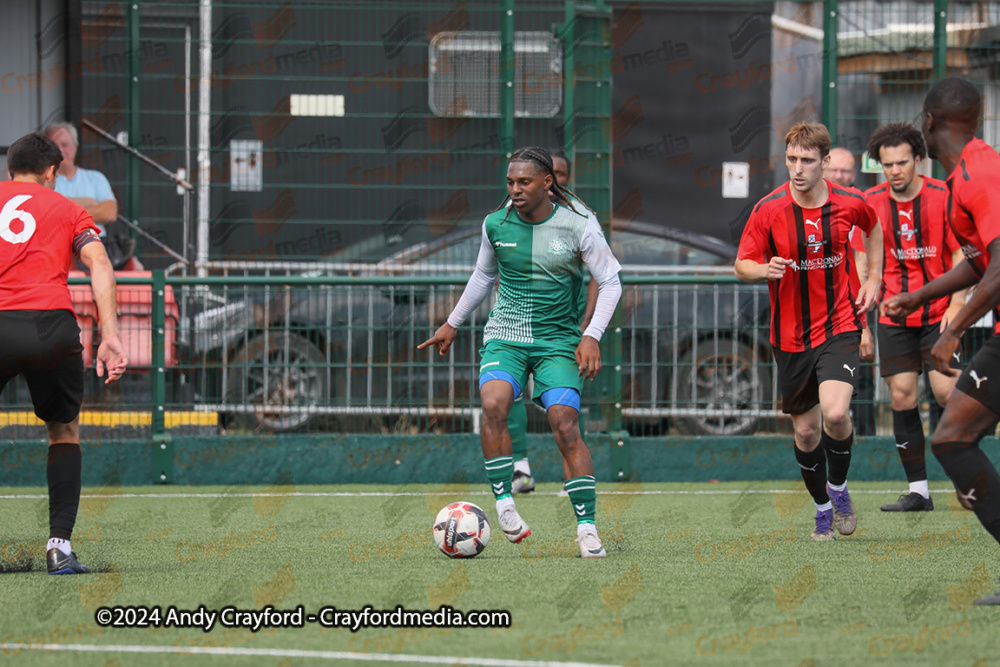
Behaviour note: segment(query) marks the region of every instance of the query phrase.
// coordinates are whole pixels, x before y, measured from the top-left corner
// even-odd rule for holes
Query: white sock
[[[513,498],[507,497],[496,501],[496,510],[498,515],[502,514],[508,507],[514,507],[515,505]]]
[[[832,503],[833,502],[829,501],[821,505],[816,503],[817,512],[821,512],[831,510],[832,510]]]
[[[595,525],[591,523],[579,523],[577,527],[578,529],[578,537],[582,537],[586,533],[591,533],[595,534],[597,533]]]
[[[912,493],[918,493],[926,499],[929,499],[929,488],[927,479],[920,481],[909,483],[909,491]]]
[[[522,459],[520,460],[514,461],[514,472],[519,471],[525,474],[530,476],[531,472],[529,463],[527,459]]]
[[[71,541],[58,538],[50,538],[47,543],[46,550],[47,551],[51,549],[57,549],[65,555],[69,555],[71,552]]]
[[[841,485],[833,485],[832,483],[828,484],[829,488],[836,491],[841,492],[845,490],[847,485],[846,481]]]

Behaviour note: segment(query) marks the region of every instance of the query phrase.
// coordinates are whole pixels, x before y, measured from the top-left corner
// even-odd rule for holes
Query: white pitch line
[[[82,494],[81,498],[212,498],[307,497],[414,497],[463,495],[468,496],[489,496],[493,494],[489,491],[435,491],[429,492],[294,492],[287,493],[267,492],[223,493],[174,493],[168,494],[158,493]],[[718,490],[648,490],[626,491],[598,491],[596,495],[730,495],[753,494],[806,494],[806,489],[720,489]],[[48,499],[48,494],[11,494],[0,495],[0,499]],[[894,493],[892,489],[880,490],[852,490],[850,494],[881,494]],[[950,492],[954,487],[930,487],[929,491],[942,492]],[[558,492],[536,492],[532,495],[556,496]]]
[[[467,658],[452,656],[430,656],[403,654],[368,654],[348,652],[300,650],[292,649],[265,649],[218,647],[189,647],[167,646],[63,644],[35,644],[7,643],[0,645],[1,650],[54,651],[103,653],[194,654],[311,658],[327,660],[348,660],[376,662],[465,665],[487,667],[617,667],[613,665],[575,662],[549,661],[530,661],[484,658]]]

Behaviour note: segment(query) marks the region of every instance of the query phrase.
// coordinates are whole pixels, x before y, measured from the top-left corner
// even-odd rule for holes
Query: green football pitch
[[[934,490],[935,512],[915,514],[882,514],[878,505],[894,500],[903,484],[851,484],[860,521],[855,535],[832,543],[811,543],[814,507],[799,483],[769,482],[709,484],[599,484],[598,525],[608,552],[607,560],[576,559],[575,524],[569,502],[552,483],[516,501],[533,534],[520,545],[508,544],[496,526],[494,504],[484,485],[208,487],[105,487],[83,498],[73,545],[81,561],[96,570],[89,576],[47,576],[43,556],[48,503],[42,488],[5,489],[0,500],[0,654],[8,665],[250,665],[373,664],[566,665],[1000,665],[1000,608],[972,606],[973,599],[997,590],[998,546],[939,483]],[[370,627],[354,630],[308,621],[302,627],[250,629],[215,624],[212,630],[170,627],[100,627],[98,609],[130,606],[182,610],[261,609],[268,606],[315,615],[322,609],[435,610],[444,605],[459,611],[502,610],[510,613],[510,628]],[[487,549],[475,559],[451,560],[434,547],[430,522],[438,509],[457,498],[480,504],[491,518],[495,532]],[[126,622],[132,612],[114,612]]]

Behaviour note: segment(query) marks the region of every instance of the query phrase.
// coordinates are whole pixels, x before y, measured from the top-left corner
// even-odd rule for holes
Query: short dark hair
[[[12,175],[26,173],[41,175],[51,166],[59,167],[63,159],[62,152],[53,141],[42,134],[35,132],[24,136],[15,141],[9,148],[7,154],[7,170]]]
[[[888,148],[908,144],[911,148],[913,157],[923,159],[927,157],[926,146],[921,132],[910,124],[902,121],[881,126],[873,133],[867,145],[867,153],[871,160],[880,162],[880,150],[884,147]]]
[[[965,79],[958,77],[947,77],[933,85],[924,100],[923,109],[946,120],[957,120],[977,125],[981,117],[983,105],[983,95],[976,86]]]
[[[547,151],[553,160],[557,158],[561,159],[566,162],[567,166],[567,174],[571,176],[572,165],[570,161],[564,151],[558,148],[548,148]]]

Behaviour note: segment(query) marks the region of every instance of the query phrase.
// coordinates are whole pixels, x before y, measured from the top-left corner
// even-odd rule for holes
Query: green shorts
[[[481,361],[480,368],[480,386],[489,379],[505,379],[503,378],[483,378],[488,374],[508,374],[518,385],[519,391],[524,389],[530,372],[534,377],[533,400],[540,405],[539,398],[548,390],[558,388],[571,388],[582,394],[584,379],[579,373],[579,368],[575,355],[575,346],[571,344],[541,343],[524,344],[490,339],[480,350]]]

